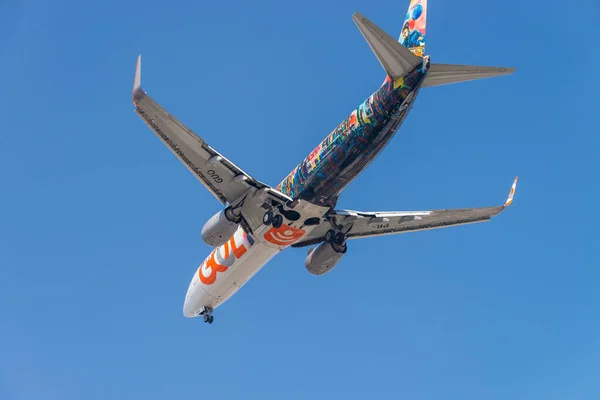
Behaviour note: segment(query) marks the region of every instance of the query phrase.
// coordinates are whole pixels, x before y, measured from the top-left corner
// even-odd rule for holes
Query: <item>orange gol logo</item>
[[[264,237],[267,241],[276,245],[283,246],[287,246],[292,244],[298,240],[304,235],[305,231],[301,229],[299,229],[285,225],[280,226],[282,227],[276,228],[272,228],[265,233]]]
[[[204,284],[209,285],[213,284],[216,280],[217,272],[221,273],[227,271],[230,266],[234,263],[236,259],[240,259],[252,245],[244,231],[240,230],[233,235],[224,245],[214,249],[198,270],[198,274],[199,278]],[[237,242],[241,242],[238,246],[236,243],[236,237],[238,238]]]

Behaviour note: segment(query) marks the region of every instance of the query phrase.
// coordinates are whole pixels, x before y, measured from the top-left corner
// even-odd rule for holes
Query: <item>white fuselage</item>
[[[195,273],[188,288],[183,308],[183,313],[185,317],[191,318],[199,316],[206,308],[215,309],[231,297],[270,260],[279,252],[304,237],[312,230],[315,226],[302,226],[302,222],[284,224],[279,228],[263,225],[256,229],[251,237],[239,226],[232,237],[222,246],[214,248],[208,257],[204,260]],[[297,207],[303,216],[302,221],[309,217],[320,217],[326,212],[327,208],[316,206],[309,203],[300,201]]]

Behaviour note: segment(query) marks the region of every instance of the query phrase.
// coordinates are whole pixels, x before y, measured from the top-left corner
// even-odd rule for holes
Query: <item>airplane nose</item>
[[[196,272],[193,277],[189,285],[184,302],[183,309],[183,315],[187,318],[191,318],[198,317],[200,311],[204,310],[205,307],[215,308],[216,306],[213,298],[204,290],[204,286],[198,278],[198,272]]]
[[[196,315],[196,311],[194,307],[193,308],[192,303],[189,298],[186,298],[183,308],[183,313],[184,317],[189,318],[194,318]]]
[[[184,317],[189,318],[194,318],[199,316],[201,311],[202,311],[207,307],[213,308],[217,306],[216,305],[211,297],[206,293],[202,287],[199,283],[196,287],[190,287],[186,296],[183,307],[183,313]]]

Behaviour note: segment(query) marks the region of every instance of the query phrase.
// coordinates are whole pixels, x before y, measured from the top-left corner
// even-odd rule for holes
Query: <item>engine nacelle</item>
[[[334,244],[326,242],[322,243],[308,254],[305,260],[305,267],[311,274],[318,275],[324,274],[332,269],[340,260],[346,252],[347,248],[345,243],[341,246]]]
[[[202,229],[201,236],[204,242],[211,246],[216,247],[220,246],[227,242],[233,235],[237,229],[241,220],[239,216],[236,217],[229,207],[220,211],[211,217],[205,224]]]

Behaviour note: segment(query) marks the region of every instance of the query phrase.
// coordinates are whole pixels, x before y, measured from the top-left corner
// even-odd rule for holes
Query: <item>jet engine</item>
[[[216,247],[220,246],[227,242],[233,235],[237,229],[241,220],[240,216],[235,214],[231,207],[227,207],[214,215],[206,222],[201,231],[201,236],[204,242],[211,246]]]
[[[345,243],[341,246],[334,243],[324,242],[314,249],[315,250],[310,251],[305,260],[305,267],[311,274],[318,275],[324,274],[332,269],[340,260],[346,252],[347,248]]]

